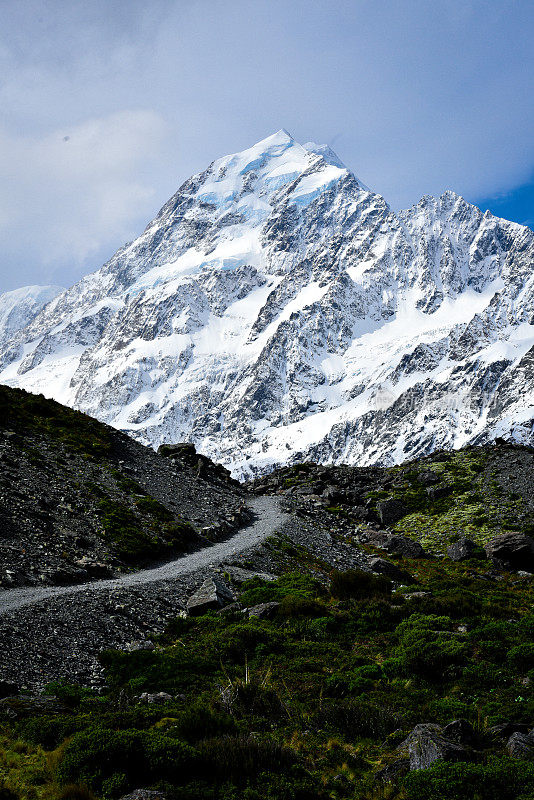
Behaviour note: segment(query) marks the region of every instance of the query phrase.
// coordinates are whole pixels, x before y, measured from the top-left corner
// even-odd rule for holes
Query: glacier
[[[34,391],[86,412],[150,445],[187,440],[242,479],[280,465],[309,459],[324,463],[392,464],[442,448],[489,441],[500,436],[531,444],[534,438],[534,233],[528,228],[484,213],[450,190],[438,197],[426,196],[410,209],[394,212],[384,198],[361,183],[328,146],[297,142],[283,129],[242,152],[220,158],[185,182],[135,241],[122,246],[104,266],[65,291],[53,290],[47,299],[0,336],[0,382]]]

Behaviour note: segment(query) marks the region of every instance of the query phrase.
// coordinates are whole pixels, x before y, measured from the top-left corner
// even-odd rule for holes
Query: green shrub
[[[343,572],[335,570],[332,574],[330,590],[333,597],[342,600],[348,600],[353,599],[357,600],[380,596],[387,597],[391,595],[392,587],[392,582],[384,576],[377,575],[359,570],[352,569]]]
[[[6,786],[3,782],[0,782],[0,800],[19,800],[19,795]]]
[[[70,683],[67,679],[62,678],[47,684],[44,689],[44,694],[55,697],[66,705],[72,708],[78,708],[82,700],[89,692],[78,685]]]
[[[459,674],[460,669],[466,662],[469,652],[467,644],[458,637],[451,634],[448,629],[451,625],[451,618],[428,615],[413,614],[409,619],[401,623],[397,629],[399,640],[398,655],[402,662],[404,674],[408,677],[416,675],[422,678],[441,681]]]
[[[172,714],[172,735],[183,739],[190,743],[194,743],[209,736],[235,733],[235,723],[228,714],[215,710],[205,703],[198,700],[177,714]]]
[[[240,601],[244,606],[251,606],[266,602],[281,601],[288,596],[309,599],[314,599],[321,590],[320,584],[308,575],[297,572],[291,572],[281,576],[274,581],[266,581],[257,577],[243,583]]]
[[[324,618],[325,612],[325,608],[316,600],[296,595],[288,595],[281,600],[278,610],[278,614],[283,617],[294,617],[303,616],[307,617]]]
[[[320,728],[327,727],[351,738],[363,737],[382,738],[402,726],[402,716],[385,704],[376,704],[368,700],[347,698],[335,702],[323,703],[321,710],[317,713],[313,720],[314,724]]]
[[[197,753],[184,742],[154,731],[123,730],[119,731],[100,727],[95,727],[74,735],[67,744],[57,771],[58,781],[62,783],[83,782],[96,792],[101,792],[108,797],[114,797],[141,782],[165,778],[182,782],[194,772],[198,762]]]
[[[247,777],[253,777],[264,771],[273,772],[285,771],[295,762],[295,757],[292,751],[271,741],[264,741],[248,736],[238,737],[224,736],[205,740],[199,746],[199,752],[204,768],[219,781],[232,781],[240,785]]]
[[[84,785],[78,784],[68,784],[61,789],[57,797],[57,800],[97,800],[97,799],[93,792]]]
[[[508,653],[507,660],[512,668],[521,671],[527,671],[534,668],[534,643],[525,643],[511,648]]]
[[[534,790],[534,765],[506,758],[491,758],[487,765],[467,763],[438,763],[429,769],[411,772],[403,781],[407,800],[517,800],[518,795]]]

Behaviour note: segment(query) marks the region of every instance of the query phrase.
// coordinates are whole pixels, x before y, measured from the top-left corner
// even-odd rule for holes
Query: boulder
[[[187,600],[187,610],[190,615],[200,615],[209,610],[217,610],[234,602],[235,599],[232,591],[228,585],[218,576],[209,576],[203,583]]]
[[[509,738],[506,745],[506,750],[511,757],[529,761],[534,761],[534,738],[527,734],[519,732],[514,732]]]
[[[263,619],[272,619],[276,614],[280,604],[281,603],[274,601],[259,604],[249,608],[248,613],[249,618],[253,617]]]
[[[169,444],[163,444],[158,447],[158,454],[164,456],[173,458],[176,457],[182,458],[187,457],[191,458],[197,455],[196,449],[194,443],[182,442],[181,443]]]
[[[513,733],[518,732],[526,734],[529,732],[528,725],[521,723],[508,722],[495,725],[489,728],[488,733],[495,738],[504,739],[508,740]]]
[[[169,795],[159,790],[137,789],[127,795],[123,795],[119,800],[169,800]]]
[[[257,577],[265,581],[275,581],[277,576],[273,574],[244,568],[239,566],[223,563],[221,566],[221,571],[229,576],[234,583],[239,584]]]
[[[391,534],[386,531],[377,531],[370,529],[366,529],[360,536],[360,540],[362,542],[381,549],[385,549],[386,544],[391,535]]]
[[[419,770],[428,768],[437,761],[455,762],[468,760],[469,754],[465,747],[452,739],[446,737],[441,726],[431,723],[424,723],[416,726],[400,746],[399,750],[407,751],[410,766],[410,770]]]
[[[377,510],[380,521],[385,525],[393,525],[408,513],[407,507],[399,500],[392,498],[377,502]]]
[[[156,693],[142,693],[139,697],[139,702],[143,704],[152,705],[165,705],[173,700],[173,696],[165,692],[161,691]]]
[[[432,486],[425,489],[426,493],[430,500],[435,500],[443,498],[449,496],[453,491],[453,487],[450,485],[440,485],[438,486]]]
[[[428,469],[420,472],[417,476],[417,478],[420,484],[425,487],[432,486],[440,482],[441,478],[439,474],[432,470]]]
[[[15,696],[6,697],[0,700],[0,718],[5,717],[12,720],[20,720],[28,717],[41,716],[49,716],[63,714],[73,714],[72,709],[54,697],[45,696],[19,695]]]
[[[376,773],[376,777],[380,779],[384,783],[395,783],[406,775],[410,769],[410,762],[408,758],[401,758],[387,765],[387,766]]]
[[[89,576],[97,578],[101,578],[108,577],[113,574],[112,568],[106,564],[95,560],[87,556],[83,556],[83,557],[75,561],[76,566],[86,571]]]
[[[386,540],[384,548],[388,553],[408,558],[423,558],[428,557],[421,544],[407,537],[400,535],[390,535]]]
[[[463,537],[447,547],[447,554],[452,561],[459,561],[473,557],[480,552],[480,547],[473,541],[465,537]]]
[[[415,579],[407,572],[401,569],[393,563],[383,558],[376,557],[369,560],[369,565],[373,571],[384,575],[398,583],[407,584],[411,584],[415,582]]]
[[[520,532],[508,532],[495,537],[488,542],[484,548],[488,557],[492,559],[505,568],[526,570],[530,571],[534,570],[534,539]]]
[[[143,640],[138,640],[130,642],[124,649],[128,652],[134,652],[144,650],[151,651],[155,650],[155,644],[149,639],[145,639]]]

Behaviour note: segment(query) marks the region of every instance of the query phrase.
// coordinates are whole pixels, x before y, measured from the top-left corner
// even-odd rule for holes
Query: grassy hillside
[[[534,589],[531,577],[492,570],[487,560],[477,558],[456,563],[446,558],[398,560],[416,583],[397,587],[385,578],[357,572],[327,572],[315,563],[312,575],[295,550],[285,556],[286,572],[273,583],[255,579],[243,585],[239,600],[243,608],[276,601],[272,618],[254,618],[238,610],[195,618],[176,618],[151,651],[103,653],[109,688],[103,696],[60,682],[47,688],[57,704],[52,713],[23,698],[3,701],[3,748],[0,766],[5,798],[118,798],[138,787],[159,787],[165,797],[183,800],[313,800],[324,798],[359,800],[532,800],[534,796],[534,750],[512,758],[505,748],[510,732],[534,727]],[[417,723],[446,725],[460,717],[472,726],[472,737],[458,762],[438,761],[428,769],[407,771],[402,743]],[[147,694],[165,692],[161,704],[146,704]],[[493,727],[508,723],[504,734]],[[367,546],[369,556],[380,553]]]

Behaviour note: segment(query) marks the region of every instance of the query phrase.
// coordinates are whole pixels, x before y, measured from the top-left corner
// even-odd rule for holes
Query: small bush
[[[465,642],[450,634],[448,629],[451,625],[451,618],[428,615],[422,615],[414,614],[408,619],[401,623],[397,629],[399,640],[398,655],[402,662],[404,674],[409,677],[415,674],[422,678],[441,681],[459,674],[460,668],[465,664],[469,651]]]
[[[512,668],[521,671],[527,671],[534,668],[534,644],[530,643],[526,643],[514,647],[509,650],[507,659]]]
[[[10,789],[2,782],[0,785],[0,800],[19,800],[19,795],[14,792]]]
[[[244,582],[240,602],[245,606],[251,606],[265,602],[280,601],[289,596],[296,598],[314,599],[321,590],[320,585],[308,575],[297,572],[283,574],[276,581],[267,581],[257,578]]]
[[[353,599],[357,600],[380,596],[387,597],[391,595],[392,587],[392,582],[384,576],[377,575],[359,570],[355,570],[351,569],[343,572],[335,570],[332,574],[330,590],[333,597],[340,600],[348,600]]]
[[[324,617],[325,613],[325,609],[317,600],[299,596],[289,595],[282,599],[278,611],[278,615],[285,617],[295,617],[302,616],[316,618]]]
[[[143,781],[158,780],[165,778],[181,780],[191,774],[197,765],[197,756],[194,750],[183,742],[156,731],[118,730],[96,727],[74,735],[65,747],[63,758],[58,767],[57,775],[60,783],[84,782],[97,793],[101,792],[107,797],[113,797]]]
[[[343,699],[329,704],[325,703],[314,720],[315,725],[320,728],[328,727],[352,738],[362,737],[383,738],[393,731],[402,726],[402,717],[386,705],[378,705],[363,699]]]
[[[487,765],[466,763],[439,763],[429,769],[411,772],[405,779],[404,786],[407,800],[516,800],[520,794],[525,795],[534,789],[534,765],[506,758],[491,758]]]
[[[200,756],[206,770],[220,781],[232,781],[236,783],[242,783],[245,778],[257,776],[260,772],[279,772],[287,770],[295,760],[294,754],[288,749],[270,741],[263,741],[249,736],[239,737],[225,736],[206,740],[199,745]]]

